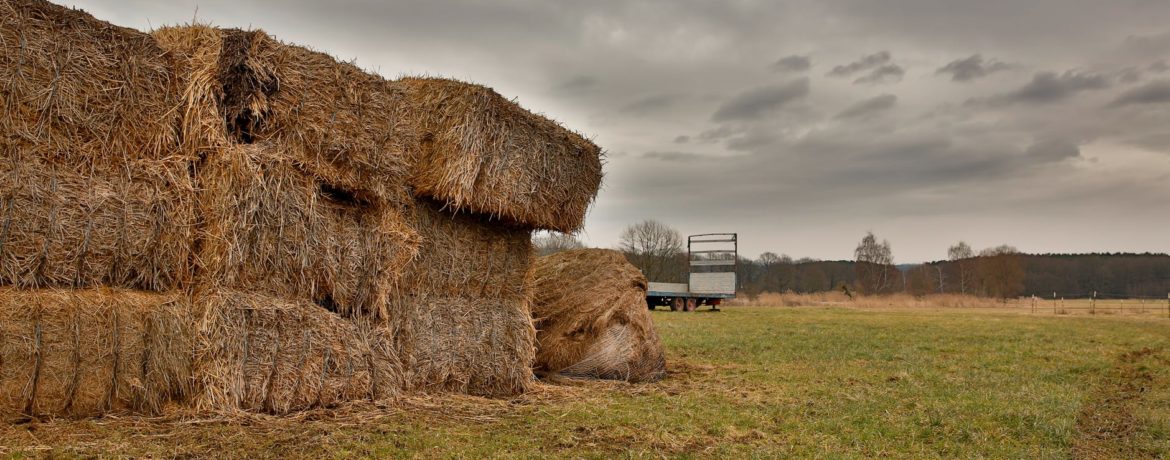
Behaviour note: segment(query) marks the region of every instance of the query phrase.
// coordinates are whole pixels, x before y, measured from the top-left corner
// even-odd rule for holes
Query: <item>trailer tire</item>
[[[685,307],[685,303],[683,298],[677,298],[672,299],[670,307],[670,311],[684,311]]]

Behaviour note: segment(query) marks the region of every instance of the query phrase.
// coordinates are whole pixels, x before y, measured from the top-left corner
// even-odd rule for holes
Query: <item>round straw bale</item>
[[[646,304],[647,279],[620,252],[604,249],[582,249],[561,252],[537,258],[532,310],[537,333],[537,350],[535,366],[537,372],[638,382],[659,380],[665,373],[665,361],[663,351]]]

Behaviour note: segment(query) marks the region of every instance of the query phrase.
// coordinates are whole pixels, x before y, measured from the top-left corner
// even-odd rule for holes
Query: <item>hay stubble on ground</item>
[[[1121,357],[1136,350],[1170,348],[1167,320],[1117,317],[1036,317],[995,311],[961,310],[729,307],[718,313],[653,313],[667,353],[669,377],[653,384],[567,381],[538,385],[532,393],[512,400],[438,396],[406,399],[385,407],[359,405],[333,411],[309,411],[286,417],[255,416],[239,419],[177,419],[110,418],[3,426],[0,430],[0,455],[248,456],[266,458],[418,455],[423,457],[530,456],[583,457],[633,456],[898,457],[1068,458],[1081,443],[1083,414],[1112,391]],[[1133,362],[1153,379],[1140,400],[1128,405],[1134,428],[1121,442],[1140,447],[1145,455],[1170,456],[1170,363],[1158,352]]]
[[[1170,381],[1157,378],[1157,369],[1170,363],[1166,360],[1164,350],[1145,347],[1120,354],[1112,368],[1101,377],[1101,381],[1089,396],[1077,419],[1077,436],[1071,451],[1072,457],[1077,459],[1140,458],[1159,458],[1158,447],[1148,445],[1148,440],[1140,439],[1143,429],[1143,420],[1135,412],[1138,407],[1146,403],[1145,399],[1155,385],[1165,387]]]

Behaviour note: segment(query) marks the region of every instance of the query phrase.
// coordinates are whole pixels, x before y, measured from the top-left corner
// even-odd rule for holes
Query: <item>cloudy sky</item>
[[[739,231],[742,251],[752,258],[765,250],[824,259],[851,258],[853,248],[867,230],[891,242],[897,262],[932,260],[945,256],[947,246],[961,239],[978,248],[1007,243],[1029,252],[1170,251],[1170,2],[1163,0],[1051,0],[563,1],[509,0],[505,1],[321,2],[87,0],[68,2],[116,24],[142,29],[197,20],[221,26],[261,28],[281,39],[325,51],[391,78],[401,75],[439,75],[479,82],[588,136],[608,151],[606,181],[581,238],[593,246],[613,246],[623,226],[647,217],[661,220],[685,233]]]

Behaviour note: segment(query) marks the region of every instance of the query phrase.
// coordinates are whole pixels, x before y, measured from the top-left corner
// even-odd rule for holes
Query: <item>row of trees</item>
[[[685,282],[689,265],[684,251],[683,238],[678,231],[656,220],[645,220],[625,228],[619,238],[618,248],[632,264],[639,268],[648,279],[660,282]],[[582,243],[570,235],[554,233],[536,235],[533,240],[539,255],[545,255],[565,250],[585,247]]]
[[[1132,297],[1164,297],[1170,290],[1170,256],[1163,254],[1022,254],[1012,246],[1002,245],[978,251],[961,241],[947,249],[946,259],[927,263],[896,265],[890,243],[868,232],[854,249],[854,259],[846,261],[794,260],[788,256],[767,251],[755,259],[739,257],[736,276],[745,294],[793,291],[803,293],[843,289],[869,294],[904,292],[919,296],[934,293],[968,294],[1003,299],[1024,295],[1082,297],[1096,292],[1100,295]],[[681,233],[660,222],[648,220],[627,227],[620,236],[618,249],[652,281],[685,282],[688,268]],[[537,237],[534,241],[542,254],[584,246],[573,237],[554,233]]]

